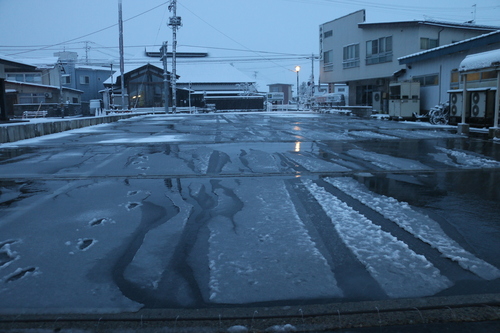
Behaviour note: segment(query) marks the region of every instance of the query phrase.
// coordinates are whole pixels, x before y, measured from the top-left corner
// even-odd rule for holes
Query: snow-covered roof
[[[109,66],[107,67],[103,66],[87,65],[78,64],[74,66],[76,67],[74,68],[81,69],[85,69],[99,71],[109,71],[111,70]]]
[[[10,63],[17,65],[27,66],[31,67],[35,67],[37,66],[32,63],[26,62],[22,60],[12,58],[8,56],[2,55],[0,55],[0,61],[2,61]]]
[[[500,30],[496,30],[498,31],[491,32],[450,44],[445,45],[412,54],[398,58],[399,63],[408,63],[408,60],[414,60],[417,58],[421,58],[428,55],[430,55],[425,58],[430,58],[433,53],[441,53],[450,48],[449,53],[463,50],[467,47],[466,45],[481,41],[488,44],[499,42],[500,44]],[[460,50],[454,50],[455,48]]]
[[[10,80],[6,80],[6,84],[7,83],[15,85],[26,86],[38,87],[42,88],[53,89],[58,90],[62,88],[58,86],[49,85],[46,85],[34,83],[22,82]],[[62,89],[65,90],[69,90],[81,93],[84,93],[84,91],[77,89],[72,88],[63,86]]]
[[[461,62],[459,67],[459,71],[463,72],[468,71],[486,69],[491,68],[495,68],[500,69],[500,49],[485,52],[471,55],[469,55]]]
[[[161,69],[161,65],[157,64],[149,63],[143,63],[139,64],[135,63],[133,64],[125,65],[124,68],[124,75],[144,66],[149,65],[157,67]],[[105,80],[103,84],[116,84],[117,82],[118,77],[120,77],[121,73],[120,74],[119,66],[116,66],[116,69],[113,69],[113,75],[111,76],[106,80]]]
[[[363,22],[358,24],[359,27],[362,28],[376,27],[382,25],[396,25],[398,26],[407,25],[405,26],[426,25],[444,27],[451,28],[472,30],[491,31],[500,29],[500,26],[496,26],[478,25],[474,23],[468,23],[470,22],[462,23],[451,22],[432,20],[415,20],[411,21],[402,21],[380,22],[373,22],[375,23]]]

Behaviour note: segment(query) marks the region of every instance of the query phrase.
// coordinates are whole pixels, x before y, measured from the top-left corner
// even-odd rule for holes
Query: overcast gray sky
[[[178,46],[192,46],[208,51],[214,61],[228,62],[263,81],[295,84],[296,77],[293,69],[297,64],[302,66],[301,81],[306,81],[311,72],[311,62],[305,55],[317,54],[319,47],[318,28],[320,24],[361,9],[367,9],[367,22],[397,21],[430,19],[455,22],[465,22],[475,18],[477,24],[500,26],[500,2],[496,0],[401,0],[397,1],[379,0],[368,1],[344,0],[178,0],[178,16],[182,16],[183,26],[178,33]],[[118,60],[118,0],[0,0],[0,54],[20,59],[46,56],[61,50],[76,51],[84,59],[86,45],[90,47],[88,54],[91,59]],[[123,0],[125,58],[129,62],[146,48],[157,50],[164,40],[172,41],[172,31],[165,25],[171,14],[167,8],[170,1],[156,0]],[[257,60],[251,62],[248,58]]]

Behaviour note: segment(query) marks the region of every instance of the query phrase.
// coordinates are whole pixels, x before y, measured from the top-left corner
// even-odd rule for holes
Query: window
[[[334,51],[330,50],[323,53],[323,62],[324,70],[327,71],[332,71],[333,69],[333,52]]]
[[[71,84],[71,76],[69,75],[62,75],[62,83],[63,85],[67,85]]]
[[[349,45],[344,47],[343,52],[343,68],[348,68],[359,67],[360,63],[359,62],[359,44],[352,44],[354,45]]]
[[[329,31],[324,32],[324,38],[332,37],[333,35],[333,31],[331,30],[327,30]]]
[[[25,82],[32,83],[41,83],[41,75],[39,74],[25,74]]]
[[[420,76],[412,78],[415,79],[413,80],[420,82],[420,86],[431,86],[438,85],[439,83],[439,78],[438,74],[432,74],[430,75]]]
[[[332,58],[333,54],[333,51],[331,50],[329,51],[324,52],[323,59],[325,64],[330,63],[334,60]]]
[[[477,73],[471,73],[466,75],[467,79],[468,82],[473,81],[479,81],[481,76],[479,72],[475,72]]]
[[[420,49],[425,50],[431,49],[440,46],[438,45],[438,41],[437,39],[425,38],[420,38]]]
[[[482,72],[481,80],[496,79],[497,77],[497,72],[495,71],[485,71],[487,72]]]
[[[90,78],[89,76],[81,75],[80,78],[80,84],[90,84]]]
[[[41,74],[37,73],[13,73],[11,74],[7,74],[7,80],[17,81],[18,82],[35,83],[40,84],[42,83],[42,79]]]
[[[45,102],[45,96],[44,94],[30,93],[20,93],[19,96],[19,104],[39,104]]]
[[[392,35],[387,37],[383,37],[378,39],[372,40],[366,42],[366,64],[368,65],[381,63],[388,62],[392,62]]]

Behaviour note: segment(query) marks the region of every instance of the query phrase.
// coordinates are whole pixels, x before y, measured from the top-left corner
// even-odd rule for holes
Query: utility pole
[[[85,44],[85,58],[86,60],[85,62],[88,66],[89,62],[89,52],[91,48],[89,45],[90,41],[86,41],[84,42]]]
[[[122,8],[122,0],[119,0],[118,4],[119,14],[119,43],[120,63],[121,85],[121,98],[122,102],[121,109],[124,110],[125,106],[125,92],[124,71],[124,55],[123,34],[123,29]]]
[[[181,21],[181,17],[177,15],[177,0],[172,0],[168,8],[172,12],[173,16],[170,19],[168,25],[172,28],[173,34],[172,59],[172,71],[171,75],[172,93],[172,112],[176,113],[177,100],[176,83],[176,58],[177,36],[177,31],[182,24]]]
[[[161,48],[161,52],[164,70],[164,86],[165,106],[165,113],[168,114],[169,112],[169,88],[168,81],[167,60],[167,50],[168,42],[164,42]]]
[[[312,67],[310,85],[311,83],[311,85],[310,101],[311,105],[314,97],[314,90],[315,90],[314,86],[315,82],[314,73],[314,64],[315,58],[313,53],[311,56],[311,63]]]
[[[58,60],[59,78],[59,100],[61,112],[61,117],[64,118],[64,114],[65,112],[64,108],[63,89],[62,81],[63,77],[62,73],[65,72],[65,71],[60,59]]]

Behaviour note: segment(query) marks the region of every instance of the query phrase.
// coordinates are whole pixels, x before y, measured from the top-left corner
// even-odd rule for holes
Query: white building
[[[482,52],[500,49],[500,30],[497,31],[454,43],[435,48],[425,51],[405,56],[398,59],[400,64],[405,66],[405,73],[400,76],[398,80],[410,80],[419,81],[421,86],[421,110],[428,110],[438,104],[443,103],[449,100],[449,91],[459,89],[459,65],[465,59],[467,55],[476,54]],[[482,76],[470,77],[469,88],[472,89],[483,87],[488,87],[496,78],[496,74],[490,77]]]
[[[405,66],[398,62],[398,58],[444,45],[448,45],[500,29],[500,27],[481,26],[467,23],[462,24],[432,21],[418,21],[367,23],[365,10],[361,10],[348,15],[320,25],[320,82],[329,84],[331,93],[335,83],[347,83],[349,87],[349,105],[371,105],[376,110],[387,111],[389,83],[404,72]]]

